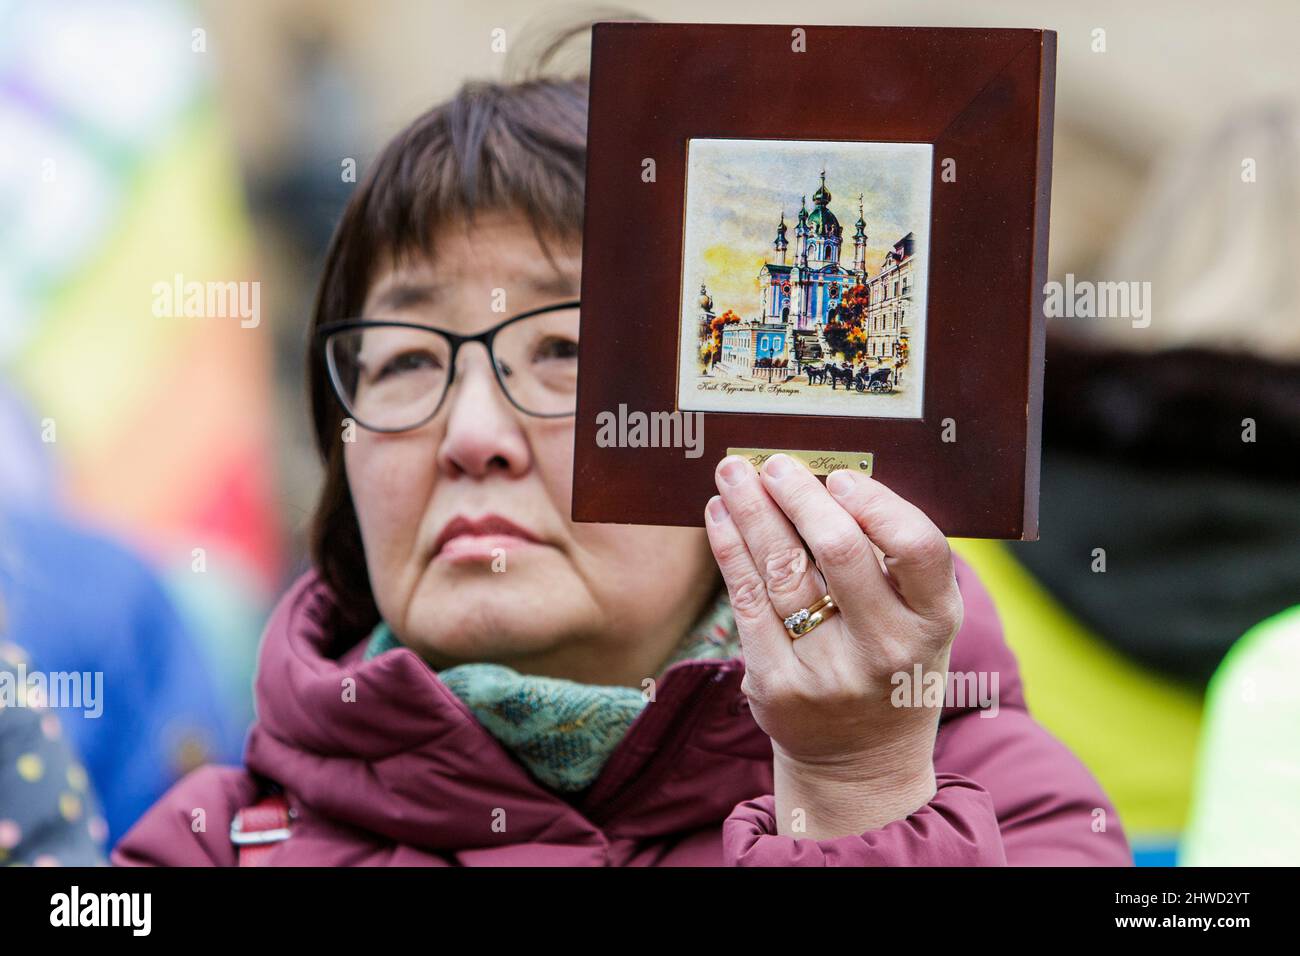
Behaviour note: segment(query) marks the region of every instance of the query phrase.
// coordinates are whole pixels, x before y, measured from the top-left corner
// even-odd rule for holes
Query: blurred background
[[[1239,802],[1299,773],[1287,671],[1300,678],[1294,629],[1257,631],[1270,663],[1231,650],[1242,635],[1300,601],[1300,378],[1300,74],[1294,62],[1300,7],[1291,0],[1096,2],[918,0],[905,4],[829,0],[806,10],[770,0],[659,0],[604,7],[532,0],[327,2],[265,0],[0,3],[0,515],[0,653],[48,668],[132,672],[114,721],[68,721],[103,801],[108,839],[115,840],[177,774],[208,759],[236,761],[252,711],[250,685],[260,628],[274,599],[305,564],[305,532],[319,477],[303,395],[304,329],[325,244],[354,183],[389,136],[468,78],[501,76],[560,24],[627,11],[663,20],[890,25],[1043,27],[1059,31],[1050,277],[1152,282],[1152,325],[1054,320],[1049,355],[1040,542],[953,542],[989,584],[1023,667],[1031,708],[1088,764],[1114,799],[1141,863],[1219,861],[1256,845],[1254,862],[1300,862],[1300,823],[1289,793],[1256,814]],[[259,320],[156,316],[157,287],[177,278],[261,283]],[[587,51],[576,46],[560,62],[581,70]],[[495,28],[505,29],[506,52],[493,50]]]

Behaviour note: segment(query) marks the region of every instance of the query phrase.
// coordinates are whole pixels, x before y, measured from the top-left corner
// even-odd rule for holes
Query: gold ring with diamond
[[[801,609],[786,617],[783,622],[789,636],[794,640],[805,635],[814,629],[836,611],[836,607],[828,593],[809,607]]]

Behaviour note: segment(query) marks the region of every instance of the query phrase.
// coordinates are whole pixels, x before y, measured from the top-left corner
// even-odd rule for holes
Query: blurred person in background
[[[741,458],[723,460],[703,533],[695,529],[572,524],[570,520],[587,81],[538,78],[519,83],[472,83],[412,123],[385,148],[352,198],[334,235],[319,287],[308,370],[316,439],[326,470],[313,536],[314,567],[284,596],[265,632],[256,686],[258,713],[241,768],[203,768],[181,782],[116,846],[114,862],[130,865],[867,865],[1128,864],[1129,849],[1113,807],[1083,766],[1033,720],[988,596],[927,517],[875,481],[843,472],[823,485],[782,455],[757,473]],[[1000,675],[997,714],[971,706],[892,707],[889,674],[914,667]],[[795,642],[781,617],[831,591],[840,610]],[[507,290],[509,318],[492,312],[493,289]],[[205,827],[193,827],[194,807],[204,807]]]
[[[1278,103],[1243,108],[1174,151],[1152,171],[1150,192],[1097,267],[1097,276],[1148,282],[1149,316],[1053,320],[1048,362],[1043,498],[1053,507],[1053,533],[1040,542],[1016,545],[1017,555],[1079,614],[1102,631],[1113,645],[1159,671],[1204,687],[1232,643],[1247,629],[1300,600],[1300,319],[1300,229],[1300,110]],[[1101,574],[1071,556],[1106,544],[1109,561]]]
[[[1132,252],[1176,298],[1168,310],[1171,320],[1151,347],[1184,357],[1197,381],[1169,397],[1203,414],[1196,428],[1184,419],[1180,439],[1202,453],[1191,470],[1207,475],[1196,508],[1195,530],[1212,528],[1222,548],[1201,548],[1192,576],[1197,592],[1180,595],[1203,615],[1195,632],[1184,617],[1175,629],[1193,655],[1198,678],[1212,671],[1199,738],[1188,828],[1180,846],[1180,862],[1189,865],[1300,865],[1300,812],[1294,792],[1300,769],[1296,686],[1300,680],[1300,390],[1300,228],[1300,104],[1285,98],[1244,106],[1168,163],[1147,211],[1154,228],[1178,238],[1169,250],[1142,233]],[[1186,210],[1175,197],[1202,193],[1208,200],[1198,209]]]
[[[1218,832],[1230,822],[1210,823],[1207,806],[1221,806],[1225,792],[1247,794],[1246,780],[1280,779],[1260,765],[1251,773],[1241,763],[1275,733],[1267,721],[1237,741],[1214,721],[1201,727],[1201,701],[1209,680],[1241,635],[1300,601],[1300,288],[1295,267],[1300,251],[1300,112],[1287,101],[1247,104],[1172,149],[1151,171],[1148,191],[1083,280],[1145,281],[1148,316],[1056,318],[1049,323],[1042,460],[1042,537],[1032,543],[959,542],[957,548],[984,576],[1007,623],[1009,641],[1035,677],[1029,697],[1045,722],[1079,753],[1117,801],[1141,863],[1174,864],[1196,788],[1219,794],[1202,800],[1196,832]],[[1232,706],[1220,689],[1212,709],[1239,732],[1247,713],[1264,713],[1263,704]],[[1283,835],[1295,830],[1295,811],[1251,814],[1251,826]],[[1201,746],[1212,749],[1227,776],[1196,766]],[[1294,806],[1289,797],[1271,806]]]
[[[1300,696],[1294,691],[1300,680],[1300,609],[1298,605],[1253,627],[1234,645],[1210,682],[1189,827],[1181,848],[1180,863],[1190,866],[1295,866],[1300,863],[1300,813],[1297,809],[1296,782],[1300,777]]]
[[[102,865],[105,861],[106,824],[99,814],[90,781],[70,742],[64,736],[60,717],[45,706],[39,691],[30,692],[27,680],[31,663],[15,645],[6,641],[7,627],[4,602],[0,599],[0,865],[81,866]]]
[[[22,407],[0,381],[0,446],[7,450],[4,469],[0,471],[0,600],[6,611],[0,646],[11,665],[30,656],[51,672],[103,675],[102,713],[89,717],[81,710],[66,710],[59,720],[80,754],[103,802],[107,838],[117,839],[176,779],[208,760],[227,760],[239,753],[242,729],[220,699],[201,650],[148,565],[122,545],[62,514],[49,495],[49,485],[30,480],[39,475],[51,480],[54,470]]]

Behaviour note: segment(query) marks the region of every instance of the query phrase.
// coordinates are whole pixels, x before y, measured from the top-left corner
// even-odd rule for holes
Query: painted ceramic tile
[[[688,145],[678,399],[681,410],[901,418],[921,418],[924,357],[932,148],[929,144],[693,139]]]

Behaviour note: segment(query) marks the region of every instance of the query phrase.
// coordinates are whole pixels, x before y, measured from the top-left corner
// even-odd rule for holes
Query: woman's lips
[[[476,561],[494,558],[501,552],[541,545],[536,536],[526,529],[499,515],[488,514],[474,518],[459,515],[446,524],[434,543],[434,559],[438,561]]]
[[[529,547],[538,547],[537,542],[512,534],[478,534],[466,533],[447,539],[434,557],[437,562],[469,562],[495,559],[501,552],[507,552]]]

